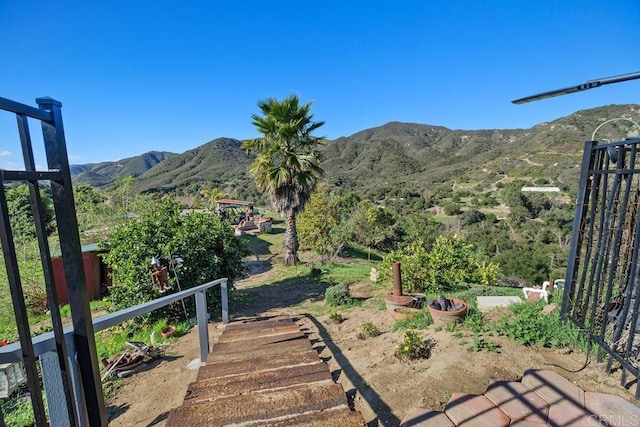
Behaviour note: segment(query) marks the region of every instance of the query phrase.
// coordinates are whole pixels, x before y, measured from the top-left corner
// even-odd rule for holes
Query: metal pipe
[[[401,264],[398,260],[392,264],[393,278],[393,296],[403,296],[402,290],[401,269]]]

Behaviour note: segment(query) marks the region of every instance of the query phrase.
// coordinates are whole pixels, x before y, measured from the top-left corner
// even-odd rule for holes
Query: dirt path
[[[441,409],[453,392],[482,393],[492,379],[519,380],[526,369],[537,368],[554,370],[586,390],[615,394],[632,401],[635,384],[627,389],[619,385],[620,374],[606,375],[601,366],[592,362],[582,370],[587,355],[549,349],[530,349],[502,337],[484,337],[499,346],[497,351],[470,351],[474,338],[473,333],[462,329],[457,333],[447,332],[431,326],[423,334],[433,345],[431,358],[409,363],[398,360],[394,355],[394,344],[401,340],[402,331],[391,332],[394,320],[378,303],[372,303],[381,290],[375,290],[366,277],[352,287],[353,294],[366,300],[362,306],[344,312],[345,320],[339,324],[331,322],[322,312],[324,286],[302,277],[277,281],[271,285],[263,285],[274,274],[268,267],[273,259],[252,260],[253,275],[237,284],[243,300],[234,316],[261,316],[288,314],[297,317],[299,323],[307,332],[321,358],[328,363],[335,380],[342,383],[353,406],[362,412],[370,426],[397,426],[409,409],[416,407]],[[165,350],[168,356],[145,371],[123,380],[117,395],[109,401],[110,426],[144,426],[163,425],[169,410],[181,404],[188,383],[194,380],[197,371],[186,369],[186,364],[198,356],[197,331],[193,330]],[[379,336],[363,340],[356,337],[363,322],[371,322],[383,333]],[[210,324],[212,341],[220,331],[219,325]]]

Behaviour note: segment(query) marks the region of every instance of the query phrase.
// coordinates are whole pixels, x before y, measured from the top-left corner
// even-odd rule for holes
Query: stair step
[[[303,333],[298,330],[297,331],[278,334],[265,336],[260,335],[259,337],[247,338],[239,340],[229,341],[219,341],[214,344],[212,348],[216,353],[229,353],[242,352],[255,349],[264,346],[277,344],[289,341],[300,340],[300,339],[308,341]]]
[[[331,384],[314,386],[305,384],[285,389],[271,391],[267,393],[259,393],[226,397],[212,401],[208,401],[182,406],[170,411],[166,426],[184,427],[191,426],[215,426],[277,418],[293,414],[302,414],[311,411],[318,411],[329,408],[342,406],[347,408],[347,400],[341,385]]]
[[[319,357],[317,352],[307,347],[304,351],[290,352],[274,357],[270,355],[260,356],[252,359],[232,361],[223,360],[219,362],[208,364],[200,368],[196,380],[198,381],[209,378],[237,375],[253,372],[257,372],[275,369],[282,367],[303,365],[315,363],[319,361]]]
[[[511,420],[490,401],[483,395],[475,395],[464,393],[453,393],[452,397],[445,407],[445,413],[450,420],[456,425],[463,425],[466,427],[484,427],[488,426],[497,427],[505,427],[509,426]]]
[[[235,347],[233,349],[229,348],[225,351],[214,348],[213,352],[208,355],[207,363],[221,362],[243,360],[265,356],[269,356],[280,357],[280,355],[292,352],[299,352],[309,350],[310,346],[308,339],[297,339],[283,342],[272,345],[266,345],[256,348],[247,350],[243,350],[241,346]]]
[[[236,331],[259,330],[261,329],[295,325],[292,319],[288,316],[277,316],[275,317],[271,317],[257,318],[234,322],[227,324],[225,328],[225,332],[229,331],[231,333]]]
[[[281,417],[280,418],[243,423],[242,427],[333,427],[364,427],[367,425],[361,413],[353,411],[347,407],[340,407],[338,408],[331,408],[326,410],[312,411],[307,413]]]
[[[489,400],[514,421],[518,421],[522,420],[546,424],[549,410],[549,404],[543,399],[525,385],[519,382],[500,381],[496,381],[491,383],[484,394]]]
[[[574,384],[560,375],[552,371],[532,369],[533,370],[526,370],[521,382],[532,390],[550,404],[554,404],[566,400],[571,401],[576,407],[584,407],[584,391]]]
[[[297,325],[293,324],[294,325],[281,326],[262,329],[258,331],[253,329],[247,330],[239,330],[228,333],[227,331],[218,337],[217,342],[230,342],[255,338],[258,333],[261,337],[293,332],[297,332],[302,333]]]
[[[320,382],[331,383],[332,377],[325,363],[318,361],[316,364],[285,368],[275,370],[256,372],[237,376],[207,379],[191,383],[188,387],[184,403],[191,404],[204,400],[211,400],[223,397],[245,394],[283,388],[301,384],[311,384]]]

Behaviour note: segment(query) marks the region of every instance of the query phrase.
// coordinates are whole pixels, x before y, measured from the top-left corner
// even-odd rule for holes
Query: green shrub
[[[394,323],[392,330],[395,331],[399,329],[425,329],[433,323],[431,316],[429,315],[427,311],[422,311],[422,312],[413,316],[409,318],[398,320]]]
[[[332,307],[347,305],[351,305],[353,302],[353,297],[352,299],[349,292],[349,288],[347,284],[339,284],[332,286],[328,287],[325,292],[325,304]]]
[[[16,392],[11,396],[0,400],[0,406],[4,416],[4,421],[7,426],[30,426],[35,424],[35,418],[31,401],[28,396],[22,395]]]
[[[160,257],[164,265],[173,256],[179,255],[185,262],[178,271],[181,290],[194,287],[218,278],[228,277],[230,290],[234,278],[239,277],[243,270],[243,257],[248,254],[245,241],[234,236],[233,229],[216,215],[205,215],[201,213],[182,215],[183,206],[168,198],[155,203],[151,203],[138,220],[130,221],[118,227],[109,234],[109,240],[102,246],[109,251],[102,257],[112,271],[113,284],[110,288],[109,301],[113,304],[112,309],[118,310],[149,301],[159,296],[158,289],[151,282],[151,257]],[[153,312],[153,318],[178,318],[184,316],[180,303]],[[208,310],[213,311],[219,307],[220,291],[216,286],[207,292]],[[185,304],[190,316],[195,314],[194,298],[187,298]],[[170,271],[170,282],[177,291],[174,274]]]
[[[540,302],[535,304],[529,303],[512,304],[510,308],[514,315],[511,319],[504,317],[493,323],[490,327],[494,332],[512,339],[521,344],[528,346],[539,346],[559,348],[570,347],[584,348],[586,344],[586,339],[573,324],[561,320],[558,312],[543,316],[540,312],[544,305]]]
[[[339,311],[335,310],[333,310],[329,312],[328,316],[329,320],[330,320],[335,323],[341,323],[344,319],[342,315]]]
[[[499,346],[497,343],[490,341],[485,340],[477,334],[475,334],[473,344],[466,349],[470,352],[477,352],[482,350],[486,350],[494,353],[498,353]]]
[[[381,333],[377,326],[371,322],[363,322],[359,327],[359,331],[357,335],[357,339],[364,339],[379,336]]]
[[[395,356],[403,360],[410,360],[429,357],[430,353],[430,347],[427,342],[424,341],[420,333],[417,330],[411,329],[404,332],[402,341],[395,346]]]
[[[436,240],[428,252],[421,242],[413,242],[400,250],[392,252],[384,259],[379,268],[379,280],[383,283],[391,283],[392,265],[394,261],[400,261],[402,265],[403,286],[406,291],[411,292],[440,293],[451,290],[454,285],[481,277],[478,270],[481,265],[474,252],[472,245],[467,243],[463,238],[456,235],[452,236],[440,235]]]
[[[476,308],[468,305],[466,315],[463,321],[463,326],[477,333],[482,332],[486,330],[483,314]]]

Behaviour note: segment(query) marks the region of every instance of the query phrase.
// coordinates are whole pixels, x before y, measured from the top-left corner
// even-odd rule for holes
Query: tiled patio
[[[527,370],[520,382],[493,381],[482,396],[455,392],[443,412],[421,409],[413,409],[402,421],[401,426],[440,427],[453,426],[476,427],[504,427],[508,426],[529,427],[551,426],[556,427],[631,426],[640,424],[640,408],[620,397],[606,394],[586,392],[557,373],[546,370]]]

